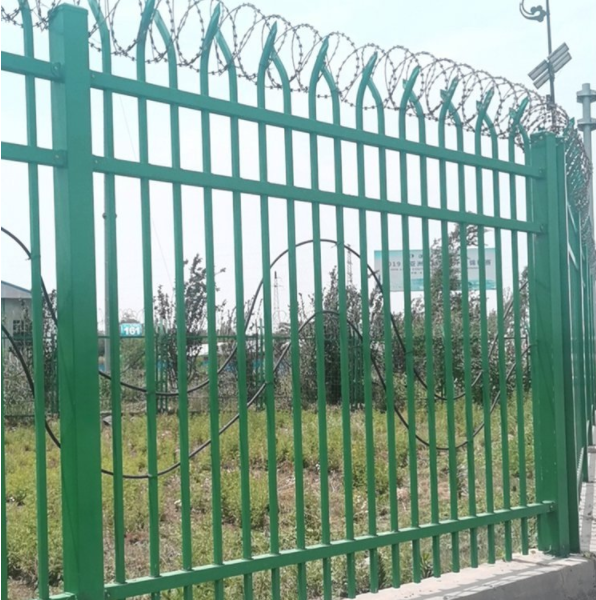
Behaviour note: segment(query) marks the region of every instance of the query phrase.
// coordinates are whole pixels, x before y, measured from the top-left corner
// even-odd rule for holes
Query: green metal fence
[[[585,476],[595,406],[594,251],[591,236],[585,236],[584,173],[570,168],[579,149],[572,127],[559,135],[545,131],[528,136],[521,124],[525,101],[514,109],[506,154],[488,115],[491,91],[480,101],[476,123],[463,123],[453,100],[458,81],[442,92],[435,144],[416,92],[418,69],[405,81],[396,135],[389,133],[387,114],[373,79],[375,54],[356,83],[355,127],[342,126],[339,93],[326,64],[327,43],[322,43],[310,78],[307,118],[293,114],[289,78],[275,49],[276,27],[272,27],[260,60],[256,106],[239,103],[236,67],[220,28],[217,7],[205,32],[197,92],[178,90],[176,58],[168,30],[152,2],[146,4],[137,39],[136,79],[111,74],[110,34],[96,2],[89,3],[102,40],[102,71],[89,68],[88,12],[63,4],[50,13],[50,60],[35,58],[31,15],[22,1],[24,54],[2,53],[2,70],[25,77],[28,143],[2,143],[2,159],[28,164],[35,422],[37,597],[46,600],[57,586],[63,590],[54,597],[89,600],[129,598],[179,589],[189,599],[198,584],[212,584],[215,598],[223,598],[230,580],[241,577],[244,598],[256,596],[254,577],[269,571],[268,596],[281,598],[281,581],[290,568],[298,598],[347,596],[423,577],[529,551],[537,522],[537,547],[562,556],[579,550],[578,491]],[[211,561],[198,565],[194,557],[195,506],[192,495],[188,362],[180,360],[175,391],[166,386],[157,369],[152,270],[151,181],[171,184],[175,250],[176,338],[179,358],[186,356],[182,187],[201,188],[204,225],[208,358],[205,385],[209,398],[211,522]],[[120,176],[140,181],[144,310],[144,384],[147,442],[146,473],[137,476],[147,492],[148,569],[141,577],[128,575],[124,482],[123,392],[118,314],[119,303],[115,181]],[[53,167],[56,241],[59,413],[63,545],[59,583],[50,582],[42,277],[40,259],[39,167]],[[289,273],[289,342],[282,347],[288,365],[292,428],[293,536],[290,545],[282,532],[277,420],[280,408],[274,383],[280,362],[273,335],[271,228],[286,230]],[[222,429],[219,401],[222,372],[219,358],[213,213],[215,189],[233,194],[235,329],[232,349],[237,377],[237,416]],[[111,469],[102,468],[97,318],[94,175],[103,177],[110,322]],[[176,570],[162,570],[160,505],[164,474],[158,467],[160,405],[175,395],[178,420],[179,560]],[[263,328],[258,351],[265,357],[256,395],[250,395],[245,279],[243,205],[246,194],[259,197]],[[267,425],[268,552],[255,554],[251,510],[250,411],[258,397]],[[341,442],[342,536],[335,535],[328,428],[329,316],[337,325]],[[302,367],[312,357],[316,392],[318,521],[313,525],[305,495],[304,414]],[[223,532],[221,436],[233,424],[238,438],[240,526],[231,552]],[[306,320],[299,315],[296,203],[311,206],[314,285],[313,316]],[[114,157],[114,95],[133,97],[138,105],[138,161]],[[147,106],[152,101],[169,106],[171,165],[158,167],[149,161]],[[338,305],[324,305],[321,217],[323,207],[334,208]],[[348,318],[346,213],[358,214],[359,324]],[[202,171],[181,167],[180,109],[201,113]],[[152,23],[167,49],[169,86],[146,82],[145,46]],[[228,118],[231,144],[231,175],[213,173],[211,114]],[[39,79],[52,83],[52,149],[37,145],[36,83]],[[240,176],[240,123],[257,123],[259,180]],[[398,238],[404,255],[402,320],[397,324],[391,306],[389,253]],[[478,249],[479,290],[471,291],[466,269],[461,270],[461,293],[454,288],[449,236],[454,232],[460,261],[466,265],[470,246]],[[285,184],[268,179],[267,127],[283,130]],[[299,133],[309,136],[310,187],[296,185],[293,137]],[[216,51],[227,65],[229,99],[210,96],[209,56]],[[409,265],[415,227],[421,234],[425,291],[418,297],[413,290]],[[101,91],[103,102],[103,152],[92,153],[91,91]],[[332,139],[334,191],[320,186],[319,139]],[[356,145],[357,194],[344,192],[344,144]],[[494,238],[496,262],[495,305],[489,307],[485,256],[488,234]],[[266,108],[266,80],[273,71],[281,87],[283,111]],[[360,495],[355,475],[355,435],[364,437],[364,484]],[[407,462],[397,464],[396,431],[407,426]],[[286,222],[271,222],[269,211],[272,202],[285,202]],[[364,97],[374,100],[376,127],[365,128]],[[332,121],[318,120],[319,94],[327,95]],[[373,242],[383,250],[380,273],[368,264]],[[361,393],[363,429],[354,433],[355,395]],[[378,414],[382,414],[386,454],[378,455]],[[389,198],[388,177],[398,174],[399,199]],[[113,522],[107,523],[103,508],[107,478]],[[113,548],[112,577],[105,579],[104,552]],[[3,597],[7,597],[10,566],[3,557]],[[305,358],[303,331],[312,324],[310,354]],[[2,473],[3,535],[7,530],[5,479]],[[463,502],[458,492],[463,463],[468,490]],[[313,564],[322,570],[320,587],[311,587]],[[473,147],[465,148],[464,126],[474,128]],[[369,240],[369,222],[379,223],[380,240]],[[446,433],[437,429],[438,412],[445,410]],[[356,580],[364,555],[367,583]],[[369,297],[377,290],[380,309],[375,314]],[[511,274],[511,298],[506,298],[505,272]],[[382,389],[382,412],[374,402],[376,388]],[[445,539],[451,552],[446,561],[440,550]],[[421,510],[423,495],[430,499],[429,514]],[[439,224],[440,234],[433,246],[432,224]],[[430,172],[436,166],[438,186],[432,188]],[[409,548],[409,577],[401,555]],[[374,148],[374,171],[364,155]],[[422,488],[421,456],[428,468]],[[378,184],[378,196],[369,193],[371,180]],[[521,253],[527,253],[527,274],[523,272]],[[517,161],[520,140],[526,160]],[[407,511],[398,491],[408,493]],[[378,482],[379,461],[386,476]]]

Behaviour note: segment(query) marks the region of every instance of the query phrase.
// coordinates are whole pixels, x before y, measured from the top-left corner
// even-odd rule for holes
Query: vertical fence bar
[[[595,325],[595,309],[594,286],[595,285],[594,268],[591,268],[588,272],[587,284],[588,298],[587,302],[589,319],[589,336],[588,340],[591,371],[591,416],[592,424],[596,426],[596,348]]]
[[[558,181],[560,170],[557,161],[557,141],[552,133],[540,133],[533,136],[531,145],[532,165],[545,169],[545,177],[532,181],[531,198],[533,220],[540,224],[547,233],[535,234],[533,240],[533,253],[534,266],[530,292],[537,297],[534,303],[534,339],[532,355],[532,379],[537,407],[540,417],[535,435],[540,437],[541,456],[536,465],[536,476],[539,481],[537,501],[551,500],[556,502],[556,511],[544,516],[540,531],[542,548],[548,549],[559,556],[569,555],[569,507],[566,487],[568,483],[566,456],[565,388],[564,384],[562,302],[564,284],[561,271],[560,257],[562,237],[560,217],[558,206],[560,202]]]
[[[41,267],[39,185],[38,166],[29,162],[28,174],[31,268],[31,294],[34,392],[34,417],[36,460],[36,508],[38,592],[40,600],[46,600],[49,596],[48,533],[47,500],[46,444],[45,420],[46,416],[45,363],[43,345],[43,304]],[[27,144],[33,147],[37,146],[37,116],[35,82],[34,76],[25,76]],[[20,0],[19,4],[23,22],[24,55],[35,59],[33,25],[29,6],[27,0]]]
[[[494,502],[492,452],[491,414],[489,345],[488,336],[485,244],[485,226],[478,226],[479,289],[480,303],[480,333],[482,376],[482,388],[484,431],[485,484],[486,496],[486,512],[494,512]],[[482,128],[487,109],[493,94],[492,89],[486,95],[479,107],[477,123],[475,129],[475,151],[477,155],[482,155],[481,140]],[[476,196],[476,207],[478,214],[484,214],[484,197],[483,172],[481,168],[475,168]],[[490,524],[487,528],[488,548],[488,562],[492,564],[496,561],[495,548],[495,526]]]
[[[64,557],[64,590],[82,599],[103,598],[103,552],[99,389],[97,371],[97,323],[91,130],[90,85],[87,12],[71,5],[61,5],[50,12],[50,61],[60,64],[64,77],[63,82],[53,82],[51,87],[53,148],[57,151],[68,151],[67,166],[54,169],[54,178],[57,276],[57,307],[60,335],[58,341],[62,480]]]
[[[405,354],[406,374],[407,402],[408,426],[408,455],[410,482],[410,491],[411,527],[419,527],[418,484],[418,460],[416,430],[416,409],[413,348],[412,300],[411,285],[410,244],[409,216],[401,215],[402,231],[402,258],[404,302]],[[400,108],[399,119],[399,136],[403,139],[407,139],[406,128],[406,108],[411,96],[416,79],[420,70],[415,68],[409,80],[404,83],[404,91]],[[401,203],[409,203],[407,156],[406,152],[400,152],[399,157],[400,183],[400,189]],[[420,548],[420,541],[415,539],[412,543],[412,572],[413,582],[421,581]]]
[[[501,458],[503,506],[506,510],[511,509],[510,490],[509,440],[508,421],[508,403],[506,357],[505,350],[505,319],[503,279],[502,236],[501,228],[496,227],[494,232],[495,240],[497,327],[498,368],[499,386],[499,397],[501,428]],[[494,170],[492,174],[493,192],[493,210],[496,217],[501,217],[501,203],[499,173]],[[512,560],[512,522],[507,520],[504,524],[505,536],[505,560]],[[491,143],[491,154],[493,159],[498,160],[499,156],[498,139],[492,122],[486,115],[485,120],[489,128]]]
[[[521,337],[522,325],[521,302],[521,284],[519,269],[519,232],[513,232],[511,241],[512,247],[512,291],[515,373],[515,386],[517,430],[518,458],[519,504],[523,506],[527,505],[527,477],[525,435],[525,420],[522,343]],[[511,129],[508,144],[508,159],[511,163],[515,163],[515,140],[518,133],[522,135],[526,164],[529,160],[529,149],[526,136],[519,123],[528,101],[523,101],[513,115]],[[518,219],[516,176],[511,174],[509,178],[510,214],[512,219]],[[522,554],[528,554],[529,548],[528,520],[524,517],[521,521],[521,546]],[[531,217],[526,215],[527,220]]]
[[[468,226],[460,223],[459,228],[460,260],[461,270],[461,300],[464,378],[464,391],[463,395],[465,404],[467,470],[468,500],[469,514],[474,517],[477,513],[476,489],[475,444],[472,385],[472,361],[469,296],[470,289],[468,275]],[[452,102],[458,81],[454,80],[452,84],[442,95],[442,100],[453,120],[456,130],[456,149],[460,152],[464,152],[463,123]],[[458,210],[463,214],[466,210],[465,168],[463,164],[458,164]],[[470,531],[470,558],[472,567],[478,567],[478,529],[473,527]]]
[[[433,313],[431,285],[427,283],[424,287],[424,328],[426,363],[426,397],[428,414],[429,468],[430,495],[431,503],[431,521],[437,524],[440,520],[440,515],[438,481],[438,463],[436,417],[435,368],[433,350],[434,343],[433,326]],[[430,225],[428,218],[422,218],[423,276],[425,282],[431,282],[431,260]],[[411,92],[410,99],[417,115],[419,141],[426,144],[426,123],[422,107],[418,98]],[[428,206],[428,176],[427,161],[425,156],[420,156],[420,183],[421,205]],[[440,536],[434,536],[432,540],[433,568],[433,576],[440,577],[441,570]],[[444,104],[448,103],[443,98]]]
[[[589,424],[589,434],[588,438],[590,446],[594,444],[593,430],[596,401],[594,394],[594,357],[592,351],[592,320],[593,308],[590,287],[592,284],[592,269],[590,265],[591,257],[588,252],[588,259],[585,266],[585,288],[584,295],[586,320],[585,345],[586,362],[588,366],[587,388],[588,398]]]
[[[372,371],[368,271],[367,210],[359,209],[360,274],[361,296],[361,317],[362,321],[363,377],[365,417],[365,436],[368,524],[368,535],[376,535],[376,496],[375,473],[375,456],[371,369]],[[384,117],[382,101],[378,92],[371,79],[377,57],[375,53],[364,69],[358,91],[356,105],[356,128],[360,130],[364,129],[363,101],[365,92],[369,89],[375,101],[377,114],[377,127],[380,134],[384,134]],[[358,193],[362,196],[366,196],[366,189],[364,147],[363,143],[357,143],[357,169]],[[379,585],[378,576],[378,553],[376,549],[370,551],[369,573],[370,591],[376,594]]]
[[[124,517],[124,507],[122,437],[121,377],[118,284],[118,261],[115,188],[115,178],[111,173],[104,176],[105,260],[107,290],[105,296],[106,332],[108,343],[104,350],[104,355],[109,357],[110,388],[112,416],[112,441],[114,532],[114,547],[115,581],[124,582],[126,577],[124,539],[125,532]],[[111,74],[111,50],[109,30],[104,17],[96,0],[89,0],[89,4],[100,33],[102,45],[102,72]],[[104,154],[105,158],[114,158],[113,94],[105,89],[103,93]]]
[[[209,384],[209,410],[211,449],[212,504],[213,564],[223,564],[223,544],[221,478],[221,457],[220,453],[218,381],[217,319],[213,221],[213,189],[205,186],[204,192],[205,267],[206,271],[207,303],[208,372]],[[202,95],[209,96],[209,58],[213,42],[219,27],[220,5],[216,5],[203,41],[200,68],[200,91]],[[209,111],[203,110],[201,115],[203,173],[211,173],[211,132]],[[216,600],[223,600],[224,594],[223,581],[217,579],[214,583],[214,595]]]
[[[235,277],[235,294],[238,394],[240,465],[241,493],[242,543],[243,558],[249,560],[252,556],[250,481],[249,424],[247,386],[247,364],[244,307],[244,278],[241,198],[240,193],[236,191],[233,195],[234,259]],[[232,54],[223,36],[220,32],[217,37],[218,44],[227,63],[229,76],[229,102],[238,103],[237,75]],[[230,121],[232,164],[232,177],[240,178],[240,153],[239,122],[237,117],[231,117]],[[244,575],[244,597],[248,599],[252,598],[253,589],[252,574]],[[266,322],[265,352],[269,355],[268,364],[272,363],[272,331],[267,338],[267,320]],[[277,478],[275,463],[270,458],[267,471],[273,471],[269,476],[276,484]],[[272,388],[274,384],[274,375],[268,372],[266,379],[267,385]],[[275,412],[275,407],[268,401],[267,408],[270,422],[271,411]],[[275,446],[273,446],[273,458],[275,455]]]
[[[453,369],[453,355],[451,310],[452,266],[449,251],[449,223],[445,220],[441,220],[441,289],[442,303],[445,385],[447,409],[448,449],[450,503],[450,519],[458,520],[457,462],[455,410],[455,399]],[[448,208],[446,161],[439,160],[439,185],[440,207],[445,210]],[[456,531],[451,536],[451,542],[452,566],[453,572],[459,572],[460,568],[459,553],[459,535]],[[439,118],[439,147],[445,148],[445,121],[447,114],[448,105],[443,103]],[[462,272],[467,269],[467,265],[461,264]]]
[[[579,487],[578,494],[581,494],[581,484],[588,481],[588,433],[587,426],[589,422],[588,417],[585,370],[585,356],[583,351],[584,347],[583,341],[585,326],[583,299],[583,263],[585,262],[581,237],[581,215],[578,213],[578,226],[575,239],[577,266],[577,282],[571,296],[575,305],[573,312],[575,320],[576,337],[574,346],[578,364],[578,388],[580,396],[579,400],[580,424],[580,430],[582,449],[580,470],[581,476],[578,483]],[[579,520],[578,522],[578,536],[579,534]]]
[[[539,386],[535,385],[539,372],[537,368],[537,340],[538,298],[535,290],[536,272],[536,267],[534,254],[535,250],[535,240],[533,235],[527,234],[528,273],[528,298],[529,320],[528,326],[529,346],[529,356],[527,367],[530,373],[532,412],[533,440],[533,454],[535,469],[535,498],[537,499],[545,497],[541,471],[539,467],[542,463],[543,449],[543,440],[540,434],[542,430],[541,423],[541,406],[539,394]],[[537,518],[537,548],[543,552],[547,547],[548,539],[548,519],[542,515]],[[527,177],[525,183],[526,209],[529,221],[536,223],[537,219],[534,208],[533,195],[534,183]],[[529,137],[526,141],[526,163],[534,166],[535,157]]]
[[[183,569],[188,570],[192,569],[192,538],[190,480],[190,464],[188,376],[187,341],[187,331],[185,309],[186,305],[184,261],[182,194],[181,185],[177,183],[172,185],[173,201],[175,280],[175,291],[176,305],[175,310],[176,344],[178,357],[177,366],[179,441],[180,473],[180,497],[182,552],[181,560]],[[168,85],[173,89],[178,89],[177,63],[173,40],[159,12],[155,16],[155,23],[165,45],[167,53],[168,69]],[[170,111],[171,159],[173,168],[179,168],[181,163],[179,107],[171,104]],[[183,593],[185,600],[192,600],[192,586],[186,586]],[[166,382],[167,384],[167,371],[165,371]]]
[[[344,210],[339,204],[336,208],[338,282],[338,298],[340,341],[341,404],[343,466],[345,521],[346,540],[354,539],[354,508],[353,475],[351,444],[351,406],[349,349],[350,345],[347,320],[345,239]],[[343,192],[343,162],[341,141],[337,136],[334,140],[334,160],[335,190],[338,194]],[[355,556],[353,552],[346,556],[348,598],[354,598],[356,594],[356,583]],[[332,77],[326,71],[326,80],[330,88],[333,100],[333,123],[337,125],[341,124],[339,104],[339,93]]]
[[[584,346],[583,351],[585,363],[585,370],[586,374],[585,381],[586,385],[588,430],[587,442],[589,446],[594,444],[593,434],[594,412],[593,381],[593,376],[594,364],[592,359],[590,334],[591,328],[591,314],[593,309],[590,303],[589,285],[591,284],[591,257],[588,249],[584,249],[586,253],[583,265],[583,286],[582,291],[584,322],[583,335]]]
[[[429,466],[430,497],[431,509],[431,522],[436,523],[440,522],[439,486],[436,417],[436,398],[433,325],[433,307],[431,286],[427,283],[424,287],[424,328],[426,363],[426,397],[428,414]],[[423,278],[425,282],[430,282],[432,277],[431,262],[430,221],[425,217],[422,222]],[[441,574],[441,560],[440,537],[435,535],[432,539],[433,571],[433,576],[438,578]],[[427,161],[422,156],[421,161],[421,198],[423,206],[428,206]],[[424,121],[420,121],[420,136],[424,130],[423,125]]]
[[[149,518],[149,559],[151,576],[158,576],[160,572],[160,531],[159,498],[157,431],[157,409],[156,341],[153,308],[152,242],[151,237],[152,228],[150,198],[150,182],[146,177],[140,179],[143,292],[146,400],[148,488]],[[148,31],[154,16],[154,0],[149,0],[144,7],[137,39],[136,73],[138,82],[146,82],[145,46]],[[138,105],[139,163],[149,164],[147,100],[145,98],[139,97]],[[156,600],[160,595],[155,593],[151,596]]]
[[[390,256],[388,214],[384,210],[381,215],[382,279],[384,361],[387,433],[388,471],[390,526],[392,532],[398,531],[397,473],[395,416],[395,394],[393,348],[393,338],[391,304]],[[380,198],[383,203],[389,203],[387,185],[387,158],[385,149],[379,149]],[[394,543],[391,547],[391,562],[392,568],[391,577],[392,587],[399,587],[400,583],[399,568],[399,545]]]
[[[327,423],[327,410],[325,360],[325,318],[323,312],[323,296],[320,213],[320,208],[318,204],[312,203],[312,210],[314,277],[315,330],[316,342],[317,398],[317,408],[319,439],[320,493],[322,543],[329,544],[331,540],[330,523]],[[317,98],[316,93],[317,85],[325,60],[328,44],[325,40],[322,45],[314,65],[309,87],[309,118],[315,120],[317,112],[316,108]],[[319,173],[318,140],[316,134],[310,134],[311,187],[315,190],[319,189]],[[324,592],[325,598],[331,598],[332,591],[331,584],[331,563],[329,559],[323,559]]]
[[[568,551],[579,552],[579,502],[577,478],[576,421],[578,406],[574,352],[574,338],[577,334],[572,313],[574,288],[573,283],[575,279],[572,270],[576,268],[570,261],[570,251],[574,253],[573,242],[573,228],[568,216],[568,196],[565,173],[565,147],[563,138],[557,138],[555,146],[555,162],[553,167],[556,171],[553,185],[555,185],[556,203],[552,205],[559,227],[559,243],[553,247],[558,253],[560,276],[560,299],[562,347],[562,359],[564,394],[561,400],[565,418],[565,436],[562,441],[567,443],[564,448],[567,465],[567,498],[568,516],[567,531],[569,547]],[[552,166],[547,161],[547,170]],[[579,229],[579,214],[576,222]],[[558,337],[554,334],[555,344]],[[554,401],[558,400],[555,394]]]
[[[295,204],[292,199],[287,199],[287,219],[290,308],[293,430],[294,436],[294,465],[296,492],[296,523],[297,545],[305,548],[305,516],[304,499],[300,372],[296,243]],[[276,452],[276,417],[274,387],[272,302],[271,297],[271,272],[269,198],[263,195],[260,200],[261,215],[261,238],[263,281],[263,302],[265,345],[265,381],[270,382],[266,389],[268,433],[269,502],[278,511]],[[257,83],[257,105],[262,108],[266,108],[266,89],[265,79],[270,62],[273,61],[282,82],[284,113],[291,114],[291,96],[286,72],[274,49],[277,26],[273,24],[263,50],[260,62]],[[259,179],[264,182],[268,179],[268,162],[266,129],[264,124],[259,124]],[[293,156],[291,131],[285,128],[284,135],[286,182],[293,182]],[[271,552],[279,553],[279,516],[271,514]],[[280,570],[275,568],[272,572],[272,597],[276,599],[281,596]],[[306,595],[306,566],[298,566],[298,593],[301,598]]]

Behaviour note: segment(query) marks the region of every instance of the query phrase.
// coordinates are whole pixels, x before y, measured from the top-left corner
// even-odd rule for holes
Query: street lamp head
[[[524,1],[526,0],[521,0],[520,5],[520,12],[525,19],[541,22],[547,17],[548,13],[542,5],[534,6],[527,10],[524,6]]]

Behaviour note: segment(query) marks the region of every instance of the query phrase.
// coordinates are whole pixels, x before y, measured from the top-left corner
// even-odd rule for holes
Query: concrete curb
[[[475,569],[467,568],[458,573],[447,573],[439,579],[427,579],[419,584],[407,584],[398,589],[392,588],[383,590],[377,594],[368,593],[357,597],[357,600],[452,600],[463,598],[472,600],[596,600],[596,559],[575,555],[565,559],[550,556],[534,550],[529,556],[515,555],[512,562],[499,562],[493,565],[483,565]]]

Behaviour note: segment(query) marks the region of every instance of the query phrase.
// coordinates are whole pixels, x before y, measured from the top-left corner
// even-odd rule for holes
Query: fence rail
[[[527,133],[521,122],[528,103],[523,98],[511,113],[507,140],[501,140],[488,112],[493,92],[482,95],[472,124],[462,117],[454,78],[442,92],[434,131],[416,92],[421,69],[413,69],[403,85],[395,134],[374,77],[378,56],[373,53],[354,84],[353,126],[345,125],[340,91],[328,67],[329,42],[322,41],[310,75],[305,117],[297,115],[288,73],[276,49],[277,26],[271,25],[256,73],[257,106],[240,102],[237,64],[222,31],[220,8],[216,6],[203,36],[197,92],[182,91],[178,81],[176,46],[153,1],[145,4],[136,41],[136,78],[113,75],[109,29],[95,0],[89,4],[101,41],[102,71],[90,69],[87,11],[62,3],[49,16],[50,60],[35,58],[32,15],[24,0],[19,3],[24,43],[23,55],[2,52],[2,70],[25,79],[27,144],[2,142],[2,160],[27,164],[31,283],[31,344],[20,364],[30,374],[34,394],[36,598],[121,599],[181,589],[182,597],[354,597],[359,593],[510,557],[533,546],[563,556],[579,550],[578,489],[587,476],[587,455],[595,410],[594,247],[584,196],[589,176],[572,122],[564,131]],[[144,324],[142,382],[127,382],[119,329],[122,239],[118,234],[116,206],[134,200],[117,190],[122,179],[138,182]],[[48,390],[43,280],[41,267],[40,168],[53,168],[57,279],[56,312],[59,422],[46,421]],[[157,210],[156,182],[169,184],[175,281],[167,336],[163,337],[156,312],[152,209]],[[18,440],[3,440],[2,507],[3,597],[23,567],[14,549],[14,524],[24,517],[11,494],[11,455]],[[222,355],[218,276],[219,211],[228,198],[233,260],[231,340]],[[137,108],[138,159],[116,157],[115,97],[133,98]],[[97,258],[106,262],[109,372],[98,377]],[[203,300],[207,361],[192,375],[189,298]],[[170,123],[159,144],[170,144],[168,165],[151,162],[150,103],[166,105]],[[55,512],[52,484],[55,447],[45,447],[48,429],[59,447],[62,542],[56,561],[49,541]],[[38,145],[36,83],[40,79],[51,83],[52,149]],[[200,122],[201,169],[185,167],[181,110],[191,111]],[[147,82],[147,38],[160,35],[167,60],[168,85]],[[287,260],[289,323],[274,325],[275,293],[271,270]],[[128,437],[134,428],[125,413],[127,389],[140,394],[144,402],[145,446],[139,450]],[[200,286],[188,295],[185,241],[199,237],[206,257]],[[141,517],[144,564],[133,561],[130,490],[147,505]],[[192,397],[199,390],[205,393],[207,435],[195,449]],[[95,212],[98,190],[94,178],[103,180],[105,256],[97,257]],[[226,66],[227,100],[211,94],[210,63],[216,55]],[[233,359],[235,415],[223,423],[222,386]],[[102,150],[93,152],[92,96],[101,94]],[[402,250],[400,293],[392,290],[391,250]],[[4,326],[3,371],[21,347]],[[189,220],[185,189],[199,191],[200,222]],[[213,167],[224,138],[230,149],[227,175]],[[161,370],[167,340],[177,366],[168,380]],[[478,254],[477,290],[466,267],[471,248]],[[247,177],[242,164],[247,153],[256,155],[258,175]],[[100,415],[103,395],[109,398],[110,428],[107,434]],[[231,509],[228,497],[230,463],[238,480]],[[174,427],[160,411],[171,400],[178,423]],[[173,430],[176,440],[173,464],[163,449]],[[487,271],[488,244],[494,244],[494,282]],[[325,277],[324,246],[331,248],[333,270]],[[253,297],[247,286],[252,269],[261,275]],[[370,264],[374,245],[381,248],[380,269]],[[176,520],[177,534],[164,533],[166,519]],[[249,329],[258,317],[262,322],[257,341]],[[255,527],[255,511],[266,502],[262,521]],[[422,274],[422,293],[414,285],[415,268]],[[251,245],[258,246],[260,261],[247,257]],[[230,451],[224,436],[236,436],[238,446]],[[278,96],[267,88],[271,76],[278,82]],[[252,139],[244,136],[246,123],[256,126]],[[176,504],[175,516],[164,516],[167,504]],[[307,141],[303,153],[295,145],[300,135]],[[205,450],[206,466],[192,461]],[[282,110],[270,108],[270,98],[281,101]],[[297,255],[307,247],[310,257],[305,263]],[[301,295],[308,277],[312,296]],[[420,265],[411,257],[420,244]],[[310,184],[299,183],[305,167]],[[365,114],[365,97],[375,108]]]

